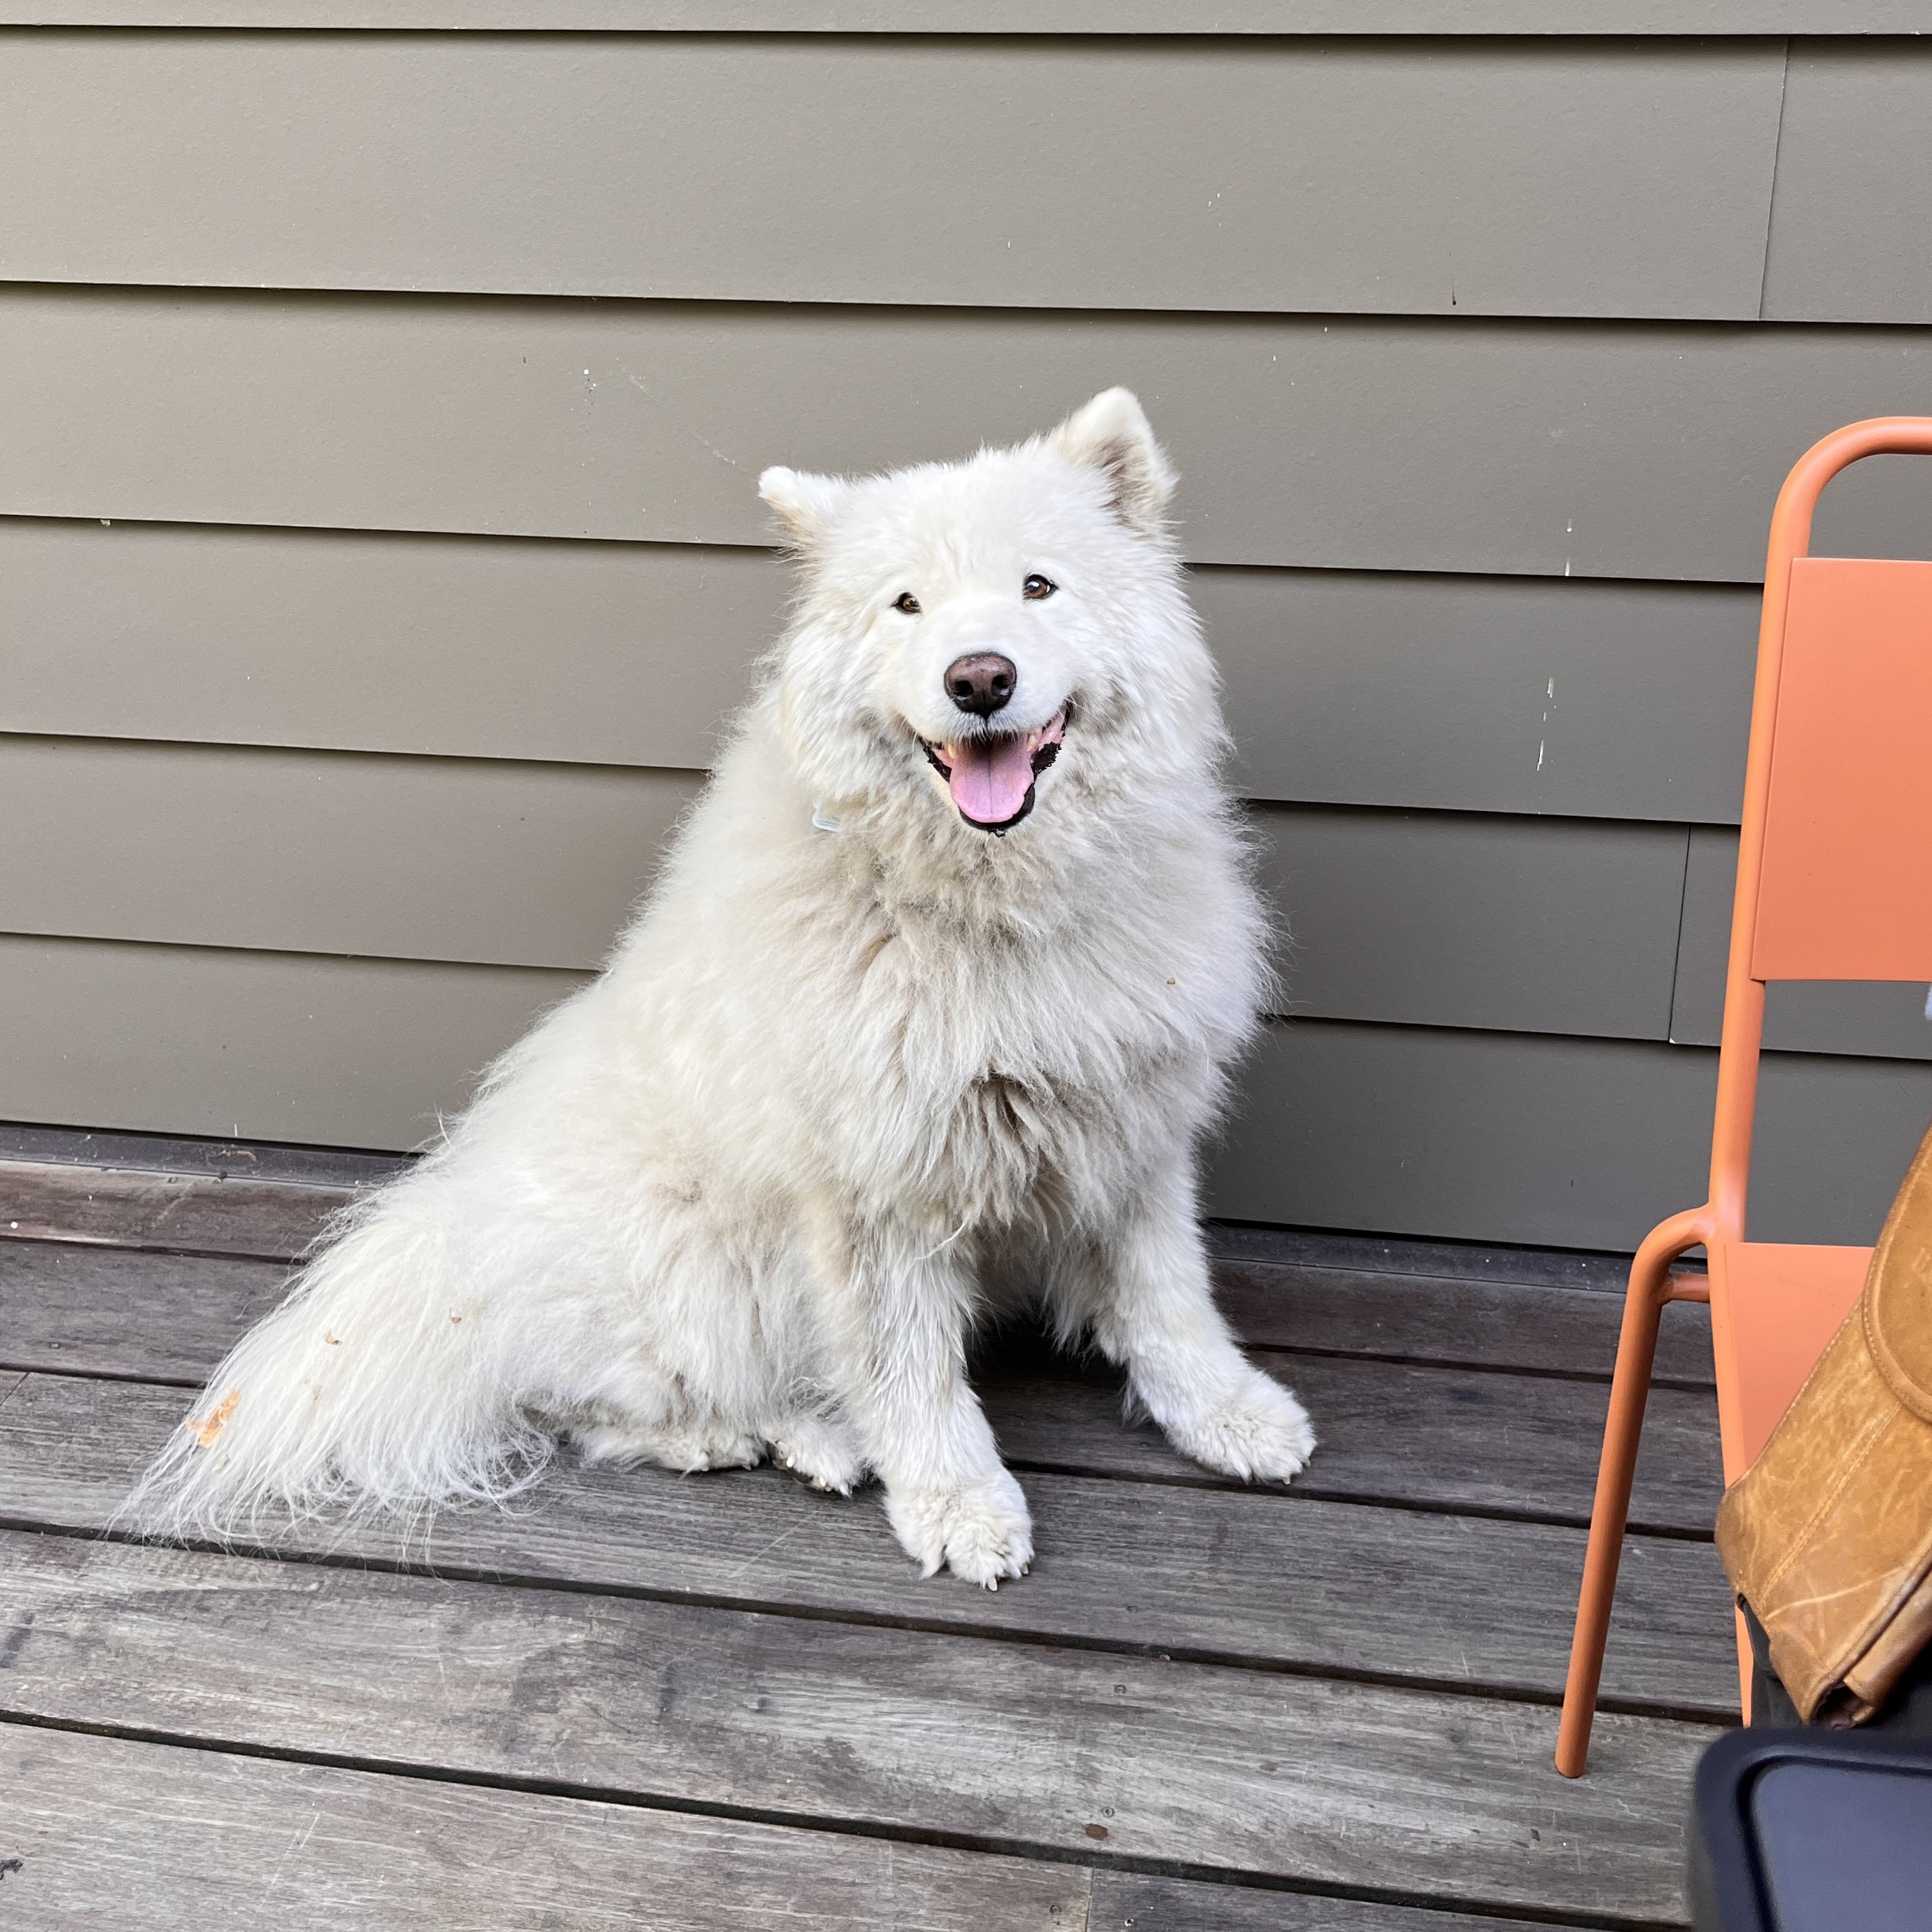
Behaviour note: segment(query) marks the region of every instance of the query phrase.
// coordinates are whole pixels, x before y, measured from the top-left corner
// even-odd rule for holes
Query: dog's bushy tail
[[[399,1516],[406,1531],[442,1503],[507,1500],[539,1474],[554,1445],[518,1406],[515,1368],[502,1358],[502,1338],[464,1262],[469,1245],[448,1202],[422,1179],[403,1183],[352,1210],[278,1310],[251,1330],[214,1371],[200,1400],[123,1508],[118,1524],[147,1534],[220,1542],[267,1540],[294,1522],[323,1515],[344,1526],[374,1514]]]

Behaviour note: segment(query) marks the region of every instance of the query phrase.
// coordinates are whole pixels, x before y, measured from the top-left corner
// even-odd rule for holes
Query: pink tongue
[[[1021,810],[1034,777],[1027,736],[1013,734],[994,739],[956,741],[944,747],[944,755],[951,768],[949,790],[955,805],[964,816],[982,825],[999,825],[1012,819]]]

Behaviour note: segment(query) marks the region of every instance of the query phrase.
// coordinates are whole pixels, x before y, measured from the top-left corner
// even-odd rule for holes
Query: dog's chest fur
[[[862,1003],[890,1046],[890,1106],[902,1124],[916,1124],[904,1147],[913,1158],[900,1178],[952,1225],[1064,1219],[1073,1202],[1110,1205],[1139,1180],[1152,1150],[1189,1143],[1211,1111],[1219,1090],[1220,1065],[1252,1022],[1244,996],[1250,974],[1216,974],[1192,944],[1137,928],[1114,906],[1030,932],[1009,928],[976,930],[902,907],[890,912],[875,904],[873,916],[890,934],[868,962]]]

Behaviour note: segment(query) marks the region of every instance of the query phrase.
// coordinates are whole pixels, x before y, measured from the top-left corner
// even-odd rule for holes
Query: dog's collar
[[[814,829],[829,832],[838,832],[842,828],[842,820],[820,802],[814,801],[812,823]]]

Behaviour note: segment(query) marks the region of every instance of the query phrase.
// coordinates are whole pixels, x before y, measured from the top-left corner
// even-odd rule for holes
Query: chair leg
[[[1668,1272],[1672,1262],[1703,1238],[1702,1216],[1681,1216],[1655,1229],[1633,1261],[1608,1411],[1556,1756],[1556,1768],[1566,1778],[1580,1778],[1585,1770],[1663,1304],[1671,1298]]]

